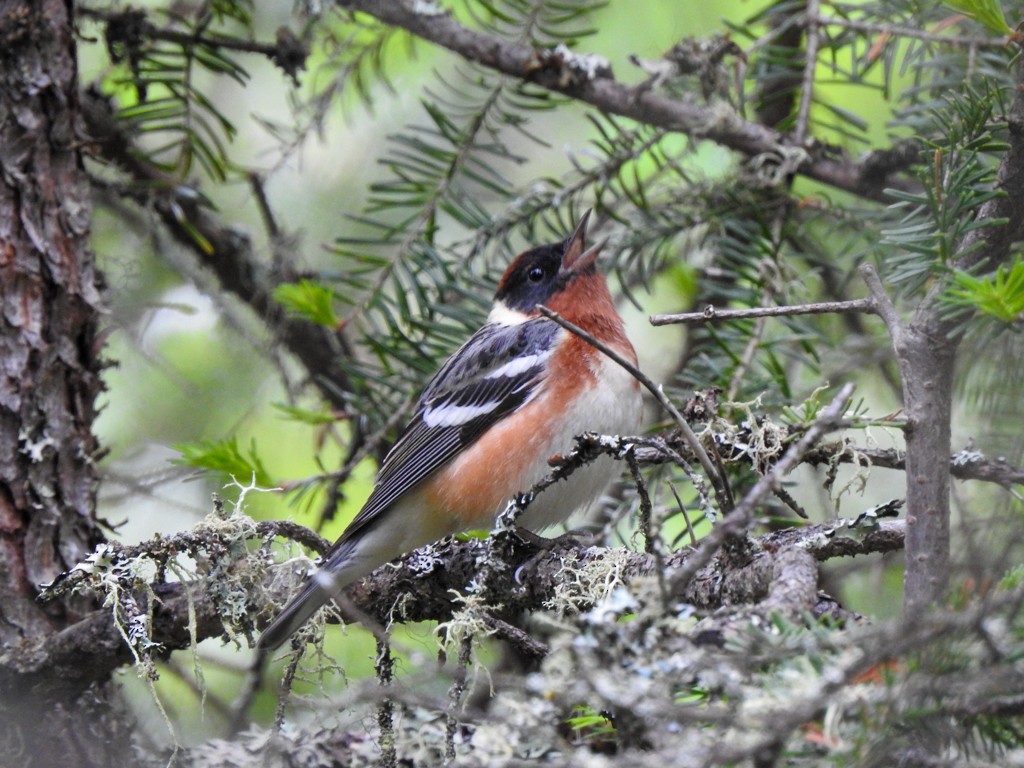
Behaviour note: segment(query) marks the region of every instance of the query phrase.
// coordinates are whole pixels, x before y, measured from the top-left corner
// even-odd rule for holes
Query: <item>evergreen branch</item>
[[[907,418],[907,506],[908,510],[907,559],[904,606],[907,617],[918,616],[944,595],[948,582],[950,550],[950,471],[947,459],[950,449],[955,359],[965,331],[959,317],[943,316],[941,304],[952,280],[948,269],[941,273],[906,323],[902,322],[893,307],[884,300],[885,292],[872,269],[862,270],[890,332],[894,354],[903,378],[904,408]],[[966,271],[993,270],[1008,259],[1012,246],[1024,236],[1024,67],[1017,61],[1012,103],[1006,116],[1009,142],[1002,154],[995,181],[998,194],[992,191],[977,207],[969,227],[957,231],[957,241],[950,244],[952,252],[940,265]],[[951,192],[968,198],[980,179],[986,182],[980,194],[988,193],[991,182],[987,175],[963,173],[950,191],[935,183],[933,209],[941,209]],[[968,114],[962,140],[974,139],[972,115]],[[936,150],[936,165],[942,159]]]
[[[491,91],[466,128],[462,131],[438,183],[425,200],[421,201],[421,207],[414,220],[403,226],[403,237],[397,248],[397,252],[379,272],[369,289],[367,297],[352,309],[343,321],[346,325],[365,312],[370,303],[375,301],[403,260],[409,257],[413,245],[435,226],[438,211],[462,170],[476,148],[476,138],[485,126],[487,116],[500,98],[503,84],[499,85]]]
[[[280,264],[274,277],[257,261],[250,242],[236,228],[217,219],[210,209],[201,204],[201,195],[179,183],[177,179],[146,160],[137,150],[106,102],[93,95],[82,99],[83,112],[94,149],[103,160],[120,168],[135,182],[131,194],[140,205],[152,205],[169,231],[180,244],[193,253],[201,264],[213,271],[223,288],[237,296],[256,313],[277,336],[285,347],[304,365],[323,397],[339,410],[345,411],[351,406],[347,396],[354,386],[341,364],[350,355],[343,333],[301,319],[287,316],[280,304],[272,299],[276,284],[296,281],[300,277],[288,264]]]
[[[623,116],[651,125],[709,140],[748,156],[775,155],[793,150],[792,144],[777,131],[743,119],[736,113],[721,106],[710,107],[684,102],[639,87],[630,87],[616,80],[607,69],[594,68],[592,61],[559,51],[541,50],[514,43],[465,27],[448,14],[421,12],[399,0],[339,0],[340,7],[367,14],[385,23],[403,28],[415,35],[449,50],[468,60],[585,102],[607,113]],[[886,188],[909,190],[918,189],[917,183],[879,168],[868,160],[860,162],[817,154],[803,159],[795,170],[805,176],[871,200],[890,201]]]
[[[870,22],[834,16],[817,15],[808,15],[808,20],[822,27],[839,27],[853,31],[884,34],[902,38],[907,38],[949,45],[976,48],[1005,49],[1010,41],[1005,38],[975,36],[971,35],[948,35],[938,31],[932,31],[904,25],[881,22]]]
[[[995,181],[995,188],[1001,192],[981,205],[977,213],[975,225],[966,233],[957,247],[952,265],[955,269],[967,272],[990,271],[1006,261],[1013,245],[1024,239],[1024,67],[1019,60],[1016,64],[1014,98],[1006,117],[1009,144],[1000,162]],[[929,299],[933,299],[946,287],[937,284],[930,292]],[[983,226],[987,221],[996,226]],[[923,307],[930,306],[927,301]]]
[[[602,160],[589,167],[575,164],[575,177],[568,183],[538,190],[532,190],[518,200],[515,206],[496,216],[488,223],[476,230],[469,240],[470,246],[467,261],[475,259],[493,239],[505,237],[518,226],[530,221],[542,213],[561,206],[567,201],[572,201],[600,180],[615,177],[629,164],[646,155],[660,142],[664,139],[668,132],[662,129],[655,129],[645,138],[639,130],[620,131],[616,138],[622,139],[611,144]],[[659,163],[652,176],[662,175],[676,170],[671,162]],[[597,206],[596,211],[607,210],[607,206]]]
[[[352,377],[381,380],[381,369],[392,375],[364,401],[364,410],[376,421],[418,387],[437,359],[449,351],[456,332],[479,324],[482,308],[470,301],[456,303],[452,298],[465,296],[460,281],[476,279],[471,260],[450,244],[437,245],[437,234],[445,217],[474,233],[490,220],[478,197],[481,188],[504,198],[512,185],[499,174],[499,163],[518,163],[525,160],[510,152],[500,132],[509,127],[537,142],[524,128],[523,109],[551,108],[551,99],[517,80],[472,65],[457,67],[455,81],[441,80],[445,90],[422,101],[432,123],[426,128],[416,126],[389,137],[392,148],[382,162],[391,177],[373,185],[365,213],[352,221],[370,230],[370,234],[338,238],[337,254],[348,262],[337,278],[348,289],[340,294],[350,306],[341,325],[353,328],[372,355],[350,364]],[[573,22],[593,4],[586,0],[552,10],[542,5],[523,5],[521,18],[510,17],[490,26],[509,26],[512,35],[521,40],[585,34]],[[406,365],[388,368],[393,359]],[[364,23],[358,16],[349,22],[356,25]],[[373,21],[381,30],[393,28]]]

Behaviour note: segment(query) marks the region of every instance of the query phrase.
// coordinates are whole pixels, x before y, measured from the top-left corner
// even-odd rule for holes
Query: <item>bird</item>
[[[540,304],[574,324],[634,363],[637,359],[605,280],[595,264],[605,242],[585,248],[589,209],[566,240],[529,249],[512,260],[497,285],[493,306],[484,325],[443,364],[417,398],[414,413],[381,464],[370,496],[301,590],[263,631],[256,646],[261,658],[283,645],[316,611],[352,583],[399,556],[453,534],[492,527],[506,503],[548,475],[550,457],[571,450],[576,436],[588,431],[606,434],[634,434],[643,418],[639,384],[629,372],[579,336],[540,313]],[[516,523],[535,533],[562,521],[597,498],[613,477],[610,458],[603,458],[580,469],[537,495]]]

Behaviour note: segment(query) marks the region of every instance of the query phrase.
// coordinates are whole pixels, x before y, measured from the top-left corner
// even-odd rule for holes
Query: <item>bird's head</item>
[[[492,314],[492,320],[510,322],[521,321],[538,314],[536,308],[538,304],[547,305],[551,298],[564,291],[577,279],[597,274],[595,262],[605,242],[598,243],[587,250],[585,243],[586,228],[590,214],[588,210],[581,219],[572,235],[558,243],[536,247],[521,254],[510,264],[499,283],[495,296],[495,308]]]

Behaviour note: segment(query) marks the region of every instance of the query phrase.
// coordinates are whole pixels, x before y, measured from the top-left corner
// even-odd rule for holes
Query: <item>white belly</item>
[[[605,382],[605,386],[587,389],[583,397],[578,398],[564,423],[570,426],[552,435],[532,473],[530,484],[540,481],[552,471],[546,460],[555,454],[566,454],[574,448],[576,436],[586,431],[610,435],[627,435],[636,433],[642,422],[642,399],[638,384],[628,372],[612,360],[602,356],[599,363],[604,367],[598,378]],[[572,514],[591,505],[620,473],[621,465],[609,457],[601,457],[541,492],[519,518],[519,524],[531,530],[537,531],[563,521]]]

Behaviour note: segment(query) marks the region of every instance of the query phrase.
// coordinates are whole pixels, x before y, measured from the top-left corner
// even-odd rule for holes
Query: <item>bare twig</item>
[[[1008,489],[1015,485],[1024,485],[1024,467],[1014,465],[1001,458],[992,459],[976,452],[964,451],[949,457],[951,475],[957,479],[990,482]],[[835,461],[842,463],[862,463],[875,467],[900,470],[905,470],[905,452],[900,450],[864,447],[852,448],[844,443],[824,443],[806,452],[804,458],[805,462],[814,466]],[[681,467],[686,465],[686,459],[679,451],[683,448],[678,439],[668,440],[661,437],[624,436],[620,439],[626,444],[634,444],[636,458],[641,465],[654,465],[669,462]],[[716,443],[724,453],[740,455],[744,450],[735,443],[743,441],[743,437],[716,433],[714,438]],[[544,481],[544,488],[555,480]],[[607,448],[606,452],[611,453],[618,448]]]
[[[828,27],[833,26],[860,32],[871,32],[944,44],[972,48],[987,48],[996,49],[1005,48],[1009,42],[1008,38],[971,36],[972,35],[950,35],[902,25],[876,22],[871,22],[839,17],[818,15],[814,19],[819,26]]]
[[[659,403],[672,417],[687,443],[711,480],[720,509],[725,513],[733,508],[731,493],[725,480],[716,469],[700,442],[678,410],[661,388],[623,356],[582,329],[546,307],[539,305],[538,310],[545,316],[568,330],[596,348],[625,369],[652,394]]]
[[[280,733],[284,726],[287,701],[293,687],[303,653],[300,646],[291,657],[285,669],[277,694],[277,705],[275,709],[274,726],[275,731]]]
[[[494,636],[509,643],[521,654],[529,659],[540,660],[547,656],[550,650],[548,645],[532,637],[525,631],[496,616],[487,613],[483,613],[480,618],[493,630]]]
[[[280,236],[281,230],[267,196],[263,179],[260,174],[251,171],[248,175],[250,187],[254,194],[264,225],[269,237],[272,241],[276,241]]]
[[[745,319],[763,317],[783,317],[810,314],[839,313],[843,312],[878,313],[874,297],[847,301],[828,302],[774,307],[758,307],[729,310],[720,310],[709,304],[703,311],[677,314],[660,314],[650,316],[649,321],[654,326],[674,324],[694,324],[722,320]]]
[[[657,549],[654,538],[655,534],[652,528],[652,503],[638,462],[636,458],[635,447],[626,452],[625,459],[636,487],[640,503],[639,528],[644,540],[644,551],[648,553],[654,553]]]
[[[725,395],[726,401],[735,401],[741,386],[756,358],[758,352],[762,346],[766,322],[766,318],[762,317],[756,319],[753,330],[749,335],[742,354],[731,374],[729,383]]]
[[[468,668],[471,661],[471,655],[473,639],[472,634],[467,634],[460,641],[456,667],[448,694],[448,709],[445,716],[446,721],[445,736],[445,764],[452,764],[456,758],[455,740],[460,722],[456,716],[457,711],[462,707],[468,675]]]
[[[805,37],[806,35],[804,74],[800,94],[800,99],[794,131],[794,140],[797,145],[803,145],[806,141],[808,133],[810,109],[813,102],[819,39],[818,15],[819,9],[819,0],[807,0],[806,6]]]
[[[871,299],[861,300],[869,303],[870,309],[865,311],[871,311],[878,315],[884,322],[889,330],[891,336],[895,337],[899,332],[902,322],[896,309],[882,283],[877,271],[869,264],[863,264],[858,268],[861,276],[868,288],[871,295]]]
[[[389,695],[385,694],[379,702],[376,716],[379,733],[380,758],[378,764],[383,768],[396,768],[397,762],[394,716],[395,702]],[[375,662],[378,683],[386,691],[391,688],[394,678],[394,661],[391,651],[391,646],[387,639],[377,637],[377,656]]]
[[[686,531],[690,540],[690,546],[696,548],[698,543],[694,529],[685,505],[679,495],[674,483],[668,482],[669,487],[674,497],[678,507],[683,517],[686,527]]]
[[[785,504],[799,517],[805,519],[810,519],[806,511],[784,487],[781,486],[773,489],[774,494]]]
[[[188,47],[200,46],[260,55],[270,60],[297,83],[298,72],[304,69],[309,50],[286,28],[280,28],[275,43],[264,43],[236,38],[216,33],[204,32],[190,32],[158,27],[148,21],[144,12],[132,9],[121,11],[112,11],[84,6],[76,10],[79,15],[105,23],[108,27],[108,39],[120,35],[126,38],[126,43],[133,43],[136,36]]]

